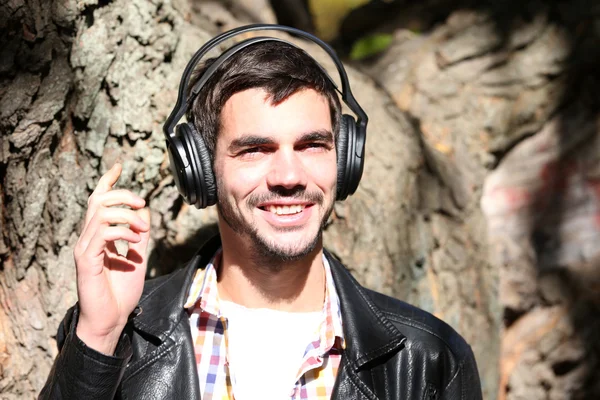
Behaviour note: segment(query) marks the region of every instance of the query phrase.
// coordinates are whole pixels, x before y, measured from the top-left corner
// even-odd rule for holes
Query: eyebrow
[[[333,135],[331,131],[323,129],[307,133],[301,136],[298,141],[301,142],[314,142],[316,141],[329,143],[333,143]]]
[[[237,152],[241,149],[253,147],[257,146],[270,145],[276,142],[273,137],[265,136],[253,135],[245,135],[232,141],[232,143],[228,146],[228,150],[233,153]],[[332,132],[326,129],[322,129],[303,134],[298,138],[297,142],[313,142],[317,141],[329,143],[333,143],[334,141]]]
[[[255,135],[246,135],[232,141],[228,148],[229,152],[235,152],[241,149],[251,147],[272,144],[276,141],[271,137],[267,137]]]

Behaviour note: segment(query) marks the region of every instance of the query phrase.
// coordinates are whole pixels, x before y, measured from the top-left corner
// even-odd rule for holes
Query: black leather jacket
[[[481,399],[482,395],[476,364],[471,349],[461,336],[446,324],[428,313],[403,302],[363,288],[338,261],[326,252],[340,301],[346,345],[332,397],[336,399],[400,399],[404,400],[463,399]],[[78,311],[77,305],[69,310],[58,331],[57,340],[60,351],[45,386],[39,397],[44,399],[200,399],[197,371],[188,317],[183,305],[196,268],[207,265],[220,243],[212,239],[189,263],[186,268],[147,282],[137,310],[125,329],[114,357],[104,355],[87,347],[75,334]]]

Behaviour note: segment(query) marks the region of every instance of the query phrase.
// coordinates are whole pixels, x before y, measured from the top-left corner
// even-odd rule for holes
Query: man
[[[261,399],[481,399],[481,391],[475,362],[468,344],[446,324],[420,309],[361,287],[335,258],[323,249],[322,232],[336,199],[344,198],[338,186],[345,183],[344,160],[355,150],[347,150],[350,119],[341,113],[335,86],[314,60],[303,51],[281,40],[257,40],[239,45],[206,65],[189,84],[183,78],[178,103],[186,103],[189,123],[167,138],[177,186],[188,203],[205,206],[216,200],[220,235],[203,246],[185,268],[143,284],[150,223],[143,199],[126,190],[111,190],[121,171],[117,164],[101,178],[90,198],[84,226],[75,251],[79,304],[69,311],[57,334],[60,352],[40,398]],[[128,256],[118,255],[113,242],[118,239],[130,242]],[[165,129],[169,133],[172,120],[170,116]],[[189,91],[189,100],[180,101]],[[112,207],[123,204],[131,209]]]

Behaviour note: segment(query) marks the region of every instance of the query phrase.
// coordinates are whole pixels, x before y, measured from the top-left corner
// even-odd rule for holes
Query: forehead
[[[330,108],[326,97],[311,89],[304,89],[293,94],[278,104],[273,104],[268,93],[263,89],[255,88],[236,93],[225,103],[221,115],[221,133],[217,141],[230,141],[245,135],[262,135],[283,139],[296,137],[311,131],[325,130],[332,131],[332,126]]]

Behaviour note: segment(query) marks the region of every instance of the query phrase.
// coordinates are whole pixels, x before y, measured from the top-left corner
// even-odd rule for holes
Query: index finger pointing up
[[[93,193],[100,194],[107,192],[112,189],[113,186],[117,181],[119,177],[122,170],[122,167],[120,163],[115,163],[110,170],[105,173],[100,179]]]
[[[96,187],[92,193],[89,197],[87,203],[88,207],[84,221],[83,232],[86,229],[89,223],[96,211],[99,205],[94,203],[94,199],[103,194],[109,192],[117,181],[120,175],[122,168],[121,164],[115,163],[110,170],[107,171],[100,179]]]

